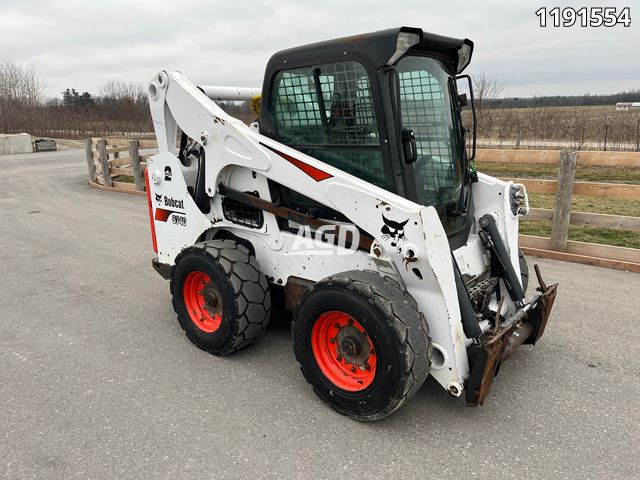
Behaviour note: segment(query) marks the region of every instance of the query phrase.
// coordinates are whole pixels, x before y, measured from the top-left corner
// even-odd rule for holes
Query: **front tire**
[[[425,317],[418,311],[416,301],[393,280],[381,277],[374,271],[350,271],[325,278],[314,285],[304,296],[295,309],[292,329],[295,354],[305,377],[319,397],[340,413],[361,421],[377,420],[390,414],[397,409],[418,390],[428,375],[430,364],[431,344]]]
[[[214,240],[193,245],[179,254],[172,272],[171,289],[173,306],[180,324],[189,339],[198,347],[215,355],[227,355],[247,346],[255,340],[265,329],[269,322],[271,301],[267,279],[260,271],[258,263],[246,247],[232,240]]]

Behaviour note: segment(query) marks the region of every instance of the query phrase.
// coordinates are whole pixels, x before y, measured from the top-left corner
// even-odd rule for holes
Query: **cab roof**
[[[419,28],[403,26],[379,31],[334,39],[300,46],[280,51],[274,54],[268,62],[267,71],[272,71],[319,63],[328,57],[353,54],[367,58],[371,62],[377,67],[385,66],[396,50],[398,35],[402,32],[417,34],[420,40],[417,44],[411,47],[409,51],[421,50],[443,55],[449,59],[459,74],[470,61],[474,43],[467,39],[459,39],[426,32]],[[468,53],[462,68],[456,68],[460,63],[460,56],[464,45]]]

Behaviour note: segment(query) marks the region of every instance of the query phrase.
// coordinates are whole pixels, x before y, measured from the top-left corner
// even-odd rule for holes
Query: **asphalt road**
[[[640,275],[552,261],[539,261],[548,282],[560,281],[560,292],[547,332],[537,347],[523,347],[504,365],[483,408],[466,408],[462,399],[455,400],[429,379],[415,397],[396,414],[376,423],[360,424],[338,415],[316,398],[295,364],[287,321],[274,320],[264,338],[248,349],[228,358],[216,358],[199,350],[187,341],[172,312],[167,283],[152,270],[146,198],[91,189],[86,184],[86,166],[81,151],[0,157],[0,477],[61,479],[156,478],[357,478],[552,478],[609,479],[638,478],[640,467],[640,373],[638,300]]]

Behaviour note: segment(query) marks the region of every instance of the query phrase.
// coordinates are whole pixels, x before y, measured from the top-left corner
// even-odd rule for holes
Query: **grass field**
[[[569,240],[633,248],[640,248],[640,233],[636,232],[605,228],[570,225],[569,230]],[[640,217],[640,200],[619,199],[615,198],[573,195],[572,211],[594,213]],[[503,178],[526,178],[557,179],[557,166],[546,164],[511,164],[483,162],[478,164],[478,169],[484,173]],[[576,166],[576,181],[585,181],[609,183],[623,183],[636,184],[640,183],[640,169],[631,167]],[[523,220],[520,225],[520,234],[549,237],[551,233],[551,223],[545,222]],[[530,208],[555,209],[555,194],[529,193]]]
[[[479,170],[493,176],[509,178],[510,177],[552,179],[557,179],[558,166],[551,164],[515,164],[483,162],[478,164]],[[640,183],[640,169],[635,167],[581,166],[577,165],[575,181],[584,181],[610,183]]]
[[[636,217],[640,217],[640,200],[618,199],[615,198],[574,195],[572,201],[572,210],[577,212],[598,213],[613,215],[619,215]],[[529,193],[530,208],[555,209],[555,194],[537,193]]]
[[[519,140],[528,144],[535,139],[543,145],[547,142],[561,142],[571,148],[622,150],[637,150],[640,144],[640,111],[616,111],[613,105],[605,106],[555,107],[515,108],[490,108],[477,111],[478,121],[478,139],[493,139],[492,142]]]
[[[635,232],[596,227],[569,225],[568,240],[610,245],[622,247],[635,248],[640,249],[640,234]],[[520,233],[524,235],[531,235],[543,237],[550,237],[551,233],[551,224],[547,222],[529,221],[520,221]]]

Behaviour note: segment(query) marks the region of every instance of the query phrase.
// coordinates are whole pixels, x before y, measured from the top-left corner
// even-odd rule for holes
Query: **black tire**
[[[214,240],[197,244],[186,249],[178,255],[172,274],[171,289],[173,306],[180,324],[189,339],[198,347],[215,355],[227,355],[247,346],[255,340],[265,329],[269,323],[271,301],[267,279],[260,271],[259,265],[246,247],[231,240]],[[207,332],[198,327],[189,313],[185,301],[185,280],[191,272],[202,272],[208,276],[222,305],[219,326],[215,331]]]
[[[519,255],[519,263],[521,275],[522,284],[523,292],[526,293],[528,285],[529,277],[529,269],[527,261],[523,252],[520,248],[518,251]]]
[[[312,386],[317,395],[338,412],[360,421],[369,421],[383,418],[395,411],[418,390],[428,375],[431,355],[431,343],[425,318],[418,310],[415,300],[392,279],[383,277],[372,271],[349,271],[326,278],[318,282],[304,295],[295,309],[292,330],[295,354],[305,378]],[[376,361],[375,375],[371,383],[360,391],[347,391],[339,387],[322,372],[311,345],[312,333],[315,322],[324,314],[335,311],[344,312],[361,324],[375,351]]]

